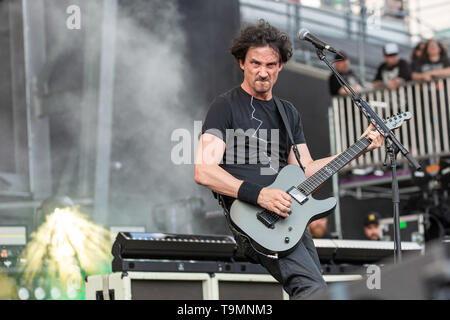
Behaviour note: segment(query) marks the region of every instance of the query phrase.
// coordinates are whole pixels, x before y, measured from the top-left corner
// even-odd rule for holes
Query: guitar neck
[[[305,195],[309,195],[328,179],[336,173],[342,168],[350,162],[356,157],[365,149],[370,145],[371,141],[365,137],[363,137],[346,150],[323,167],[310,177],[296,187],[300,190],[302,190]]]

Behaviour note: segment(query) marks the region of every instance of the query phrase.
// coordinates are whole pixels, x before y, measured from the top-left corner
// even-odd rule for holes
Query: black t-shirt
[[[379,67],[376,75],[374,81],[383,81],[384,84],[387,84],[388,81],[398,77],[402,78],[406,81],[411,80],[411,71],[408,63],[404,59],[399,59],[399,61],[396,65],[388,67],[386,63],[382,63]]]
[[[338,95],[339,89],[342,87],[338,80],[334,74],[331,74],[329,78],[329,86],[330,94],[334,96],[334,95]],[[361,82],[358,78],[353,72],[354,71],[350,70],[345,74],[341,73],[341,76],[353,87],[357,85],[361,86]]]
[[[436,62],[415,63],[412,66],[412,71],[415,72],[420,73],[424,73],[433,70],[443,69],[450,66],[450,62],[447,56],[441,56],[440,60]]]
[[[210,133],[224,140],[226,144],[226,149],[220,166],[236,178],[252,182],[264,186],[268,186],[274,181],[279,170],[286,165],[291,146],[284,124],[273,99],[265,101],[254,98],[239,86],[217,97],[211,105],[202,128],[202,133]],[[295,144],[306,143],[302,127],[300,115],[293,105],[289,101],[281,100],[286,112],[292,132]]]

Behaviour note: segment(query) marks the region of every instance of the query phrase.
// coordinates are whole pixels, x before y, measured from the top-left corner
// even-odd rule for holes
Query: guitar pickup
[[[266,209],[258,213],[257,214],[257,219],[261,222],[267,227],[271,229],[274,229],[275,227],[275,223],[282,217],[273,212],[270,211]]]
[[[296,187],[292,186],[287,192],[293,198],[300,204],[301,204],[305,203],[308,199],[308,197],[301,191]]]

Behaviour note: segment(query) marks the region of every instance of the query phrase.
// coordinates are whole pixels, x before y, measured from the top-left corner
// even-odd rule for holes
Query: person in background
[[[312,237],[315,238],[322,238],[331,239],[332,237],[330,233],[328,232],[327,227],[328,217],[323,217],[325,218],[318,219],[311,222],[308,226],[310,232]]]
[[[374,89],[384,88],[385,87],[391,90],[396,90],[398,87],[406,82],[411,80],[411,74],[410,67],[406,60],[399,58],[399,49],[396,43],[388,43],[383,47],[384,61],[378,68],[377,73],[373,82]]]
[[[446,77],[450,76],[450,63],[449,59],[447,55],[447,51],[439,41],[432,39],[426,42],[422,55],[417,63],[413,65],[412,75],[412,79],[418,81],[432,81],[433,78]]]
[[[379,216],[377,212],[371,212],[365,217],[364,224],[364,233],[367,239],[370,240],[380,240]]]
[[[420,59],[423,54],[423,52],[425,47],[426,41],[422,41],[417,44],[416,45],[413,50],[410,57],[410,61],[411,69],[414,69],[414,66],[419,63]]]
[[[342,76],[350,85],[354,91],[358,93],[361,92],[362,88],[361,82],[350,68],[350,61],[347,56],[345,52],[342,51],[335,55],[334,66],[336,69]],[[329,86],[330,94],[333,96],[339,95],[343,96],[347,95],[347,93],[334,74],[331,74],[329,78]]]

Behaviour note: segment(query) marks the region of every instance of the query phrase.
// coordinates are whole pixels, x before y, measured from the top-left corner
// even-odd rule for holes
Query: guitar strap
[[[304,169],[301,163],[300,159],[300,155],[297,146],[294,141],[292,133],[287,116],[285,110],[285,108],[283,104],[279,98],[275,96],[273,96],[275,103],[280,114],[285,127],[291,143],[292,145],[294,154],[299,165],[302,170],[304,171]]]

